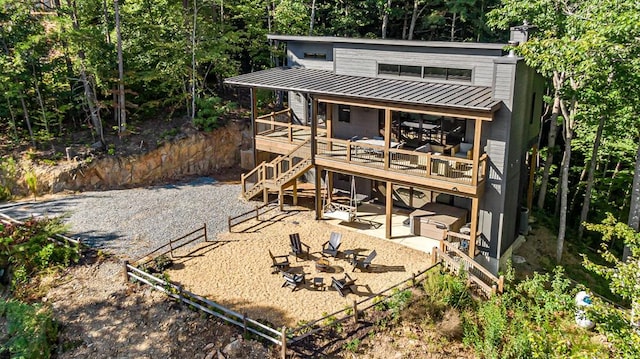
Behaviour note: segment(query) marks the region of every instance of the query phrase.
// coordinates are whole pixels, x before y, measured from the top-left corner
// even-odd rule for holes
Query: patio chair
[[[366,257],[362,255],[358,255],[357,253],[353,253],[353,257],[351,261],[351,263],[353,266],[352,272],[354,272],[356,268],[360,268],[361,272],[369,268],[371,264],[371,263],[376,256],[377,254],[376,250],[373,250],[373,251],[366,256]]]
[[[307,245],[301,242],[300,238],[299,233],[289,234],[290,239],[290,243],[292,252],[290,254],[296,257],[296,262],[301,257],[309,259],[310,246]]]
[[[352,279],[346,272],[344,279],[337,279],[332,276],[332,287],[336,289],[343,298],[349,292],[353,293],[355,285],[355,279]]]
[[[329,241],[323,243],[322,255],[329,255],[335,257],[337,257],[338,253],[338,250],[341,244],[341,234],[336,232],[332,232]]]
[[[287,272],[283,272],[283,277],[285,280],[281,287],[290,286],[293,292],[294,291],[299,288],[299,286],[306,283],[305,277],[304,273],[299,274]]]
[[[271,273],[276,273],[280,271],[285,271],[289,268],[290,264],[288,259],[288,255],[282,255],[274,256],[270,250],[269,249],[269,254],[271,258],[273,263],[271,267],[275,270]]]

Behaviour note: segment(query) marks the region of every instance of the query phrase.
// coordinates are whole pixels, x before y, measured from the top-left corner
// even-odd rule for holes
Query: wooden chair
[[[345,272],[345,277],[342,279],[336,279],[332,276],[332,287],[336,289],[343,298],[349,292],[353,293],[354,291],[355,283],[355,279],[353,279],[346,273]]]
[[[323,255],[331,255],[329,256],[337,257],[338,253],[338,250],[341,244],[341,234],[336,232],[332,232],[329,241],[323,243],[323,247],[322,252]]]
[[[288,286],[292,288],[292,292],[299,288],[299,286],[306,283],[305,277],[305,273],[298,274],[287,272],[283,272],[283,277],[285,280],[283,284],[282,283],[282,287]]]
[[[297,262],[300,257],[305,257],[303,258],[309,259],[310,246],[307,245],[301,242],[300,237],[298,233],[294,233],[289,235],[290,239],[291,251],[292,249],[291,255],[295,256]]]
[[[356,268],[360,268],[361,271],[368,269],[371,264],[371,263],[376,256],[377,254],[376,250],[373,250],[370,254],[366,256],[366,257],[362,255],[358,255],[357,253],[353,253],[353,257],[351,261],[351,263],[353,266],[352,272],[354,272]]]
[[[289,269],[290,263],[288,259],[288,255],[282,255],[274,256],[270,250],[269,249],[269,254],[271,258],[273,263],[271,267],[275,270],[271,273],[275,273],[285,271]]]

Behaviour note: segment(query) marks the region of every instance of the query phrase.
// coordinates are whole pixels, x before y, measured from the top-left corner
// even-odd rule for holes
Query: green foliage
[[[25,181],[27,186],[29,190],[33,195],[35,200],[37,193],[37,176],[33,170],[32,170],[25,172]]]
[[[0,347],[0,355],[5,357],[31,359],[44,358],[49,358],[53,353],[53,348],[57,341],[58,328],[53,318],[51,311],[39,305],[31,305],[13,300],[0,299],[0,315],[6,322],[6,328],[7,332]]]
[[[610,281],[610,290],[632,304],[632,315],[640,312],[640,287],[638,283],[638,269],[640,265],[640,234],[627,225],[616,220],[611,214],[607,214],[607,218],[600,224],[587,224],[586,227],[603,235],[602,249],[601,253],[606,265],[598,264],[584,256],[584,264],[585,268],[598,274]],[[590,313],[597,323],[596,330],[604,334],[611,343],[616,356],[620,358],[640,358],[640,334],[635,326],[640,320],[636,317],[629,317],[629,313],[623,312],[596,298]],[[622,239],[625,245],[629,247],[631,255],[624,263],[617,256],[610,251],[607,244],[615,239]]]
[[[16,185],[15,181],[16,173],[16,162],[12,157],[9,156],[5,157],[0,157],[0,201],[8,200],[11,199],[12,194],[12,190]]]
[[[431,307],[430,313],[438,318],[442,311],[447,307],[453,307],[457,309],[464,309],[469,307],[474,303],[467,289],[465,273],[458,276],[437,273],[430,275],[425,281],[423,285],[425,292],[430,294],[430,299],[429,304]]]
[[[208,132],[220,127],[224,125],[222,116],[223,116],[236,108],[236,104],[232,102],[224,103],[220,97],[209,97],[208,98],[198,99],[196,102],[198,110],[197,115],[194,120],[194,125],[200,130]]]
[[[354,339],[344,344],[343,348],[350,352],[355,353],[357,352],[361,344],[361,340],[357,338]]]
[[[579,357],[608,357],[607,348],[590,339],[588,332],[576,327],[573,322],[575,309],[569,280],[565,278],[561,267],[557,267],[552,275],[536,273],[531,277],[516,284],[512,282],[513,274],[506,274],[508,290],[501,296],[493,296],[490,300],[479,303],[477,311],[468,311],[463,318],[463,340],[465,344],[474,347],[481,358],[556,358]]]
[[[14,294],[19,295],[26,289],[25,285],[35,276],[42,271],[53,266],[66,266],[78,260],[78,248],[73,246],[53,244],[48,238],[60,232],[64,229],[59,220],[53,219],[40,220],[30,219],[22,225],[12,225],[0,226],[0,263],[11,278],[12,287]]]

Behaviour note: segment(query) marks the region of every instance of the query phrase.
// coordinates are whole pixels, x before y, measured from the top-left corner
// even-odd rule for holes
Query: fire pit
[[[329,260],[328,260],[324,258],[321,258],[317,260],[316,259],[315,264],[316,270],[320,272],[327,272],[331,268]]]

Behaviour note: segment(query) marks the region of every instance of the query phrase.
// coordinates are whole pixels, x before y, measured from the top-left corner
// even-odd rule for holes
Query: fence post
[[[432,265],[436,265],[434,264],[438,263],[438,247],[433,247],[432,252]]]
[[[281,332],[281,359],[286,359],[287,344],[286,331],[286,326],[283,326]]]
[[[414,272],[412,272],[412,287],[415,287],[417,285],[416,278],[416,273]]]
[[[170,252],[170,258],[173,259],[173,249],[172,245],[173,239],[171,239],[169,240]]]
[[[207,228],[206,221],[203,225],[204,230],[204,234],[205,242],[208,242],[207,233]]]
[[[357,301],[355,300],[353,300],[353,310],[354,320],[354,324],[357,324],[358,322],[358,316],[357,305]]]
[[[504,275],[502,275],[499,277],[498,286],[498,291],[499,293],[503,293],[504,287]]]
[[[228,232],[232,233],[231,228],[232,227],[231,224],[231,218],[232,217],[228,216]]]
[[[243,319],[242,317],[243,323],[243,337],[246,338],[247,336],[247,314],[245,313],[243,313]]]
[[[125,283],[127,283],[129,280],[128,269],[128,265],[129,263],[126,259],[123,263],[123,274]]]

